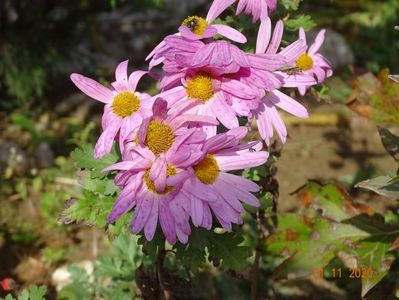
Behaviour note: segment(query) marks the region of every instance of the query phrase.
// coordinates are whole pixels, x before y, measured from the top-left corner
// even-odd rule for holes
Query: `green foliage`
[[[395,160],[399,160],[399,137],[393,134],[387,129],[380,127],[379,126],[378,131],[383,145],[386,150]]]
[[[71,156],[74,161],[77,168],[85,169],[90,171],[90,178],[98,178],[103,179],[108,175],[101,170],[108,166],[117,162],[119,158],[114,150],[100,159],[94,159],[93,153],[94,149],[92,145],[85,145],[80,149],[75,149],[71,154]]]
[[[371,73],[367,73],[356,78],[354,84],[354,88],[350,97],[351,101],[350,106],[354,111],[365,117],[372,119],[378,124],[399,124],[399,105],[397,101],[397,96],[399,93],[399,85],[388,78],[389,72],[385,69],[380,72],[377,77]]]
[[[303,27],[305,31],[308,31],[316,26],[316,24],[310,15],[299,15],[294,18],[290,19],[288,19],[285,23],[287,30],[294,31],[300,30],[298,29],[302,27]]]
[[[94,159],[93,154],[93,146],[86,145],[79,149],[74,150],[71,155],[75,163],[76,167],[83,169],[80,174],[80,183],[83,188],[82,192],[78,199],[71,206],[64,210],[63,217],[71,221],[82,222],[86,222],[101,228],[106,227],[106,219],[115,201],[115,198],[119,190],[115,185],[112,178],[101,170],[119,160],[115,150],[100,159]],[[114,224],[109,227],[111,233],[117,235],[125,231],[128,226],[130,214],[127,215],[117,220]]]
[[[229,233],[218,233],[202,229],[193,228],[189,241],[187,245],[177,244],[176,247],[176,258],[182,262],[185,265],[195,270],[207,260],[217,265],[221,262],[221,267],[226,270],[228,269],[239,270],[243,268],[247,265],[247,260],[251,254],[249,248],[242,245],[243,241],[243,237],[240,231]]]
[[[300,2],[304,1],[302,0],[282,0],[281,3],[284,7],[285,9],[290,10],[297,10],[299,6]]]
[[[399,5],[398,1],[394,0],[388,0],[383,2],[367,1],[360,1],[360,5],[363,10],[350,13],[345,16],[339,21],[343,23],[347,23],[351,22],[354,23],[359,24],[365,27],[376,28],[381,27],[394,20],[397,18],[397,13],[399,10]]]
[[[355,187],[370,190],[376,193],[391,199],[398,200],[399,200],[399,183],[396,179],[395,177],[387,176],[380,176],[375,178],[366,180],[361,182],[357,183]]]
[[[313,270],[325,268],[334,257],[339,257],[348,268],[372,268],[373,275],[362,278],[362,293],[363,297],[387,275],[394,258],[389,251],[392,244],[399,235],[399,226],[385,223],[384,219],[370,208],[364,205],[352,202],[349,196],[338,187],[331,184],[321,185],[311,181],[299,194],[300,201],[305,207],[303,214],[283,214],[278,216],[279,226],[278,231],[267,239],[267,250],[271,253],[277,255],[283,255],[286,259],[276,271],[276,276],[287,276],[290,272],[302,276],[310,276]]]
[[[20,294],[17,299],[18,300],[45,300],[45,297],[47,290],[45,286],[39,286],[33,285],[35,286],[32,286],[28,289],[24,289]],[[15,300],[15,298],[10,294],[8,294],[5,298],[5,300]]]
[[[355,187],[367,189],[381,195],[392,199],[399,200],[399,183],[398,176],[388,176],[381,176],[371,179],[366,180],[358,183]],[[378,129],[381,139],[383,145],[386,151],[397,161],[399,160],[399,137],[393,134],[387,129],[380,127]]]
[[[28,51],[30,50],[9,45],[6,45],[0,49],[0,53],[2,53],[2,60],[0,60],[0,76],[4,76],[4,82],[10,95],[14,97],[20,102],[25,102],[33,97],[39,97],[43,96],[44,89],[46,81],[46,73],[44,69],[31,59],[32,54]]]
[[[126,300],[134,298],[136,294],[137,288],[135,284],[135,272],[142,263],[145,258],[137,243],[137,237],[129,233],[125,234],[120,234],[113,242],[113,250],[108,254],[102,254],[95,263],[93,274],[88,274],[84,269],[74,266],[69,267],[72,283],[61,290],[58,296],[58,300],[73,300],[77,299],[82,300],[89,300],[94,298],[109,299],[126,299]]]

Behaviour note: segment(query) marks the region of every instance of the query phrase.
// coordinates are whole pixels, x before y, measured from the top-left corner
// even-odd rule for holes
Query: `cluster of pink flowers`
[[[302,95],[311,87],[322,82],[332,74],[330,64],[318,51],[324,40],[324,30],[318,34],[314,43],[309,48],[302,28],[297,40],[285,47],[280,47],[284,27],[283,22],[278,20],[273,31],[269,13],[276,9],[276,0],[238,0],[237,14],[252,14],[254,22],[260,20],[255,53],[247,53],[228,40],[241,44],[246,43],[247,39],[242,33],[227,25],[213,24],[214,20],[237,0],[214,0],[206,18],[191,16],[183,21],[176,34],[168,36],[148,55],[149,71],[137,71],[127,76],[127,61],[120,63],[116,70],[115,79],[110,89],[93,80],[78,74],[72,74],[71,79],[79,89],[89,96],[105,104],[102,126],[103,131],[95,147],[94,156],[99,159],[110,151],[114,141],[118,141],[122,161],[108,167],[104,171],[117,171],[114,182],[122,189],[108,218],[110,224],[134,208],[131,231],[136,234],[142,231],[148,240],[152,239],[159,223],[168,242],[172,244],[178,240],[185,244],[191,231],[191,225],[211,229],[216,220],[225,230],[232,230],[232,224],[242,224],[243,203],[258,207],[260,201],[252,194],[259,191],[258,185],[249,180],[228,172],[259,166],[267,161],[268,155],[260,141],[242,142],[255,120],[262,140],[269,144],[275,131],[283,144],[287,140],[287,130],[278,112],[278,107],[300,118],[309,117],[306,108],[283,92],[280,88],[297,88]],[[161,90],[159,94],[152,96],[137,91],[137,83],[143,75],[150,74],[152,68],[162,64],[163,73],[158,83]],[[239,119],[247,121],[247,127],[240,127]],[[224,133],[218,133],[218,124],[225,127]],[[213,39],[218,34],[228,39]]]

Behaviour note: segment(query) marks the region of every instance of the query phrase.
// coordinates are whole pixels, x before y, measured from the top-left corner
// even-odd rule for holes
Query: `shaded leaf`
[[[108,166],[117,162],[119,158],[114,149],[111,152],[100,159],[95,159],[93,155],[93,145],[85,145],[80,148],[75,149],[71,154],[71,156],[75,163],[76,167],[89,170],[92,178],[103,178],[107,176],[107,174],[100,171]]]
[[[299,15],[292,19],[288,19],[285,23],[286,26],[288,30],[292,31],[296,31],[300,29],[299,28],[303,27],[305,31],[308,31],[316,26],[316,24],[312,18],[308,15]]]
[[[314,181],[311,181],[298,191],[298,198],[300,203],[306,208],[314,212],[319,211],[323,217],[339,222],[359,214],[365,213],[369,215],[375,214],[372,208],[364,204],[354,202],[348,193],[340,186],[332,183],[324,185]]]
[[[389,198],[397,200],[399,199],[399,182],[398,182],[393,178],[389,176],[382,176],[363,181],[355,185],[356,188],[362,188],[370,190],[376,193]]]
[[[241,245],[243,241],[243,237],[238,233],[224,233],[220,234],[215,232],[197,228],[193,228],[189,241],[186,245],[179,244],[175,246],[177,251],[176,257],[188,266],[195,269],[202,265],[207,257],[209,261],[213,261],[215,263],[216,260],[220,261],[222,269],[228,269],[239,270],[243,268],[247,265],[247,259],[250,257],[251,253],[249,248]]]
[[[380,135],[384,147],[387,151],[395,160],[399,160],[399,137],[393,134],[388,130],[382,127],[378,127],[378,131]]]
[[[298,192],[300,201],[304,207],[303,211],[304,215],[294,214],[288,214],[280,215],[278,222],[279,226],[277,231],[267,239],[266,246],[268,251],[274,255],[283,256],[285,259],[275,272],[275,276],[280,277],[293,273],[302,276],[310,275],[315,268],[319,270],[326,266],[333,258],[338,257],[349,268],[372,269],[372,276],[362,276],[362,295],[364,296],[387,275],[394,258],[389,252],[392,247],[398,247],[395,243],[399,235],[399,226],[387,223],[382,216],[376,213],[367,206],[355,203],[341,187],[333,184],[324,185],[316,182],[310,182]]]

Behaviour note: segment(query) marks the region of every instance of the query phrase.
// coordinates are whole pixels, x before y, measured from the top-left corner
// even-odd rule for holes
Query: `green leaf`
[[[399,137],[393,134],[388,130],[384,128],[380,127],[378,127],[378,131],[382,141],[383,145],[386,150],[395,160],[399,160]]]
[[[176,258],[186,265],[190,267],[194,270],[203,264],[208,253],[208,259],[213,261],[220,260],[222,269],[228,269],[239,270],[247,266],[247,259],[250,257],[251,253],[248,247],[242,246],[243,238],[239,233],[217,233],[213,231],[209,231],[205,229],[193,228],[189,241],[186,245],[176,244]]]
[[[307,218],[296,214],[286,214],[279,216],[278,221],[279,227],[277,232],[269,237],[267,241],[267,250],[274,255],[282,255],[287,258],[283,264],[275,271],[275,276],[280,277],[286,276],[291,273],[295,273],[299,276],[309,276],[315,268],[319,269],[325,267],[336,255],[338,251],[344,248],[346,243],[354,243],[359,241],[360,239],[368,237],[367,233],[352,226],[338,223],[323,218],[317,217],[314,219]]]
[[[359,269],[363,268],[372,269],[374,275],[362,277],[362,295],[364,296],[379,282],[387,275],[394,258],[389,252],[396,248],[395,242],[399,235],[399,225],[386,223],[384,217],[377,214],[366,205],[355,203],[343,189],[332,184],[323,185],[315,182],[309,182],[298,194],[300,203],[304,206],[303,215],[297,214],[285,214],[278,217],[278,230],[267,239],[266,245],[268,252],[285,258],[284,262],[275,271],[276,276],[286,276],[291,273],[303,276],[309,276],[315,268],[320,270],[329,264],[332,259],[336,257],[340,258],[347,267]]]
[[[24,114],[17,113],[13,113],[11,116],[11,120],[12,120],[14,124],[18,125],[20,128],[29,132],[30,132],[35,138],[38,134],[34,120]]]
[[[311,207],[312,211],[320,210],[323,217],[339,222],[348,219],[357,214],[371,210],[368,206],[360,204],[354,203],[346,192],[341,188],[334,184],[329,184],[323,185],[313,181],[310,181],[299,193],[299,201],[306,207]]]
[[[294,31],[300,30],[298,29],[302,27],[303,27],[305,31],[308,31],[316,26],[316,24],[311,17],[312,16],[306,15],[299,15],[292,19],[288,19],[285,23],[287,30]]]
[[[378,194],[391,199],[398,200],[399,198],[399,182],[398,182],[393,178],[389,176],[382,176],[371,179],[360,182],[355,185],[356,188],[361,188],[370,190]]]
[[[362,297],[365,297],[368,292],[376,285],[387,275],[392,264],[394,260],[394,255],[387,253],[389,249],[389,243],[381,242],[369,242],[365,241],[361,243],[359,249],[354,250],[354,255],[359,258],[356,268],[367,268],[365,269],[373,268],[372,276],[365,276],[365,278],[362,278]]]
[[[261,178],[267,176],[265,168],[263,165],[258,167],[243,170],[242,175],[244,177],[254,181],[260,181]]]
[[[302,0],[282,0],[281,2],[282,4],[285,8],[286,9],[297,10],[299,5]]]
[[[108,166],[117,162],[119,158],[114,148],[111,152],[100,159],[95,159],[93,155],[93,145],[85,145],[80,148],[75,149],[71,154],[71,156],[75,163],[76,167],[89,170],[92,178],[103,178],[107,176],[107,174],[100,171]]]
[[[245,246],[239,246],[244,241],[243,237],[236,233],[229,233],[219,234],[213,233],[215,234],[211,234],[209,238],[210,244],[208,245],[209,255],[213,257],[216,257],[222,260],[222,267],[225,269],[232,269],[237,271],[242,269],[247,266],[247,260],[251,255],[250,249]]]
[[[32,286],[27,290],[26,289],[22,291],[18,298],[18,300],[45,300],[44,296],[46,295],[47,290],[45,286],[34,286],[36,285]]]
[[[106,218],[110,211],[114,203],[114,197],[104,196],[100,195],[88,190],[83,190],[83,199],[78,200],[65,210],[64,210],[63,214],[65,217],[77,222],[84,221],[97,226],[97,227],[101,228],[105,227],[106,223]]]

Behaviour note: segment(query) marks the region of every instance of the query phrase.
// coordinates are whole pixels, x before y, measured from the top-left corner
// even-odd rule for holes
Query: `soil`
[[[343,110],[348,116],[349,123],[343,123],[335,125],[319,126],[298,125],[288,128],[289,138],[276,165],[278,169],[277,178],[279,182],[280,192],[278,207],[279,212],[295,210],[298,206],[296,196],[293,192],[306,183],[308,179],[315,179],[325,181],[338,181],[346,185],[351,195],[361,202],[366,202],[378,212],[383,213],[386,208],[394,204],[395,202],[366,191],[353,188],[356,183],[369,178],[396,172],[397,166],[395,162],[387,153],[382,144],[375,124],[371,121],[358,116],[348,110]],[[326,109],[331,113],[343,114],[342,105],[340,106],[323,106],[310,108],[310,114],[325,113]]]

